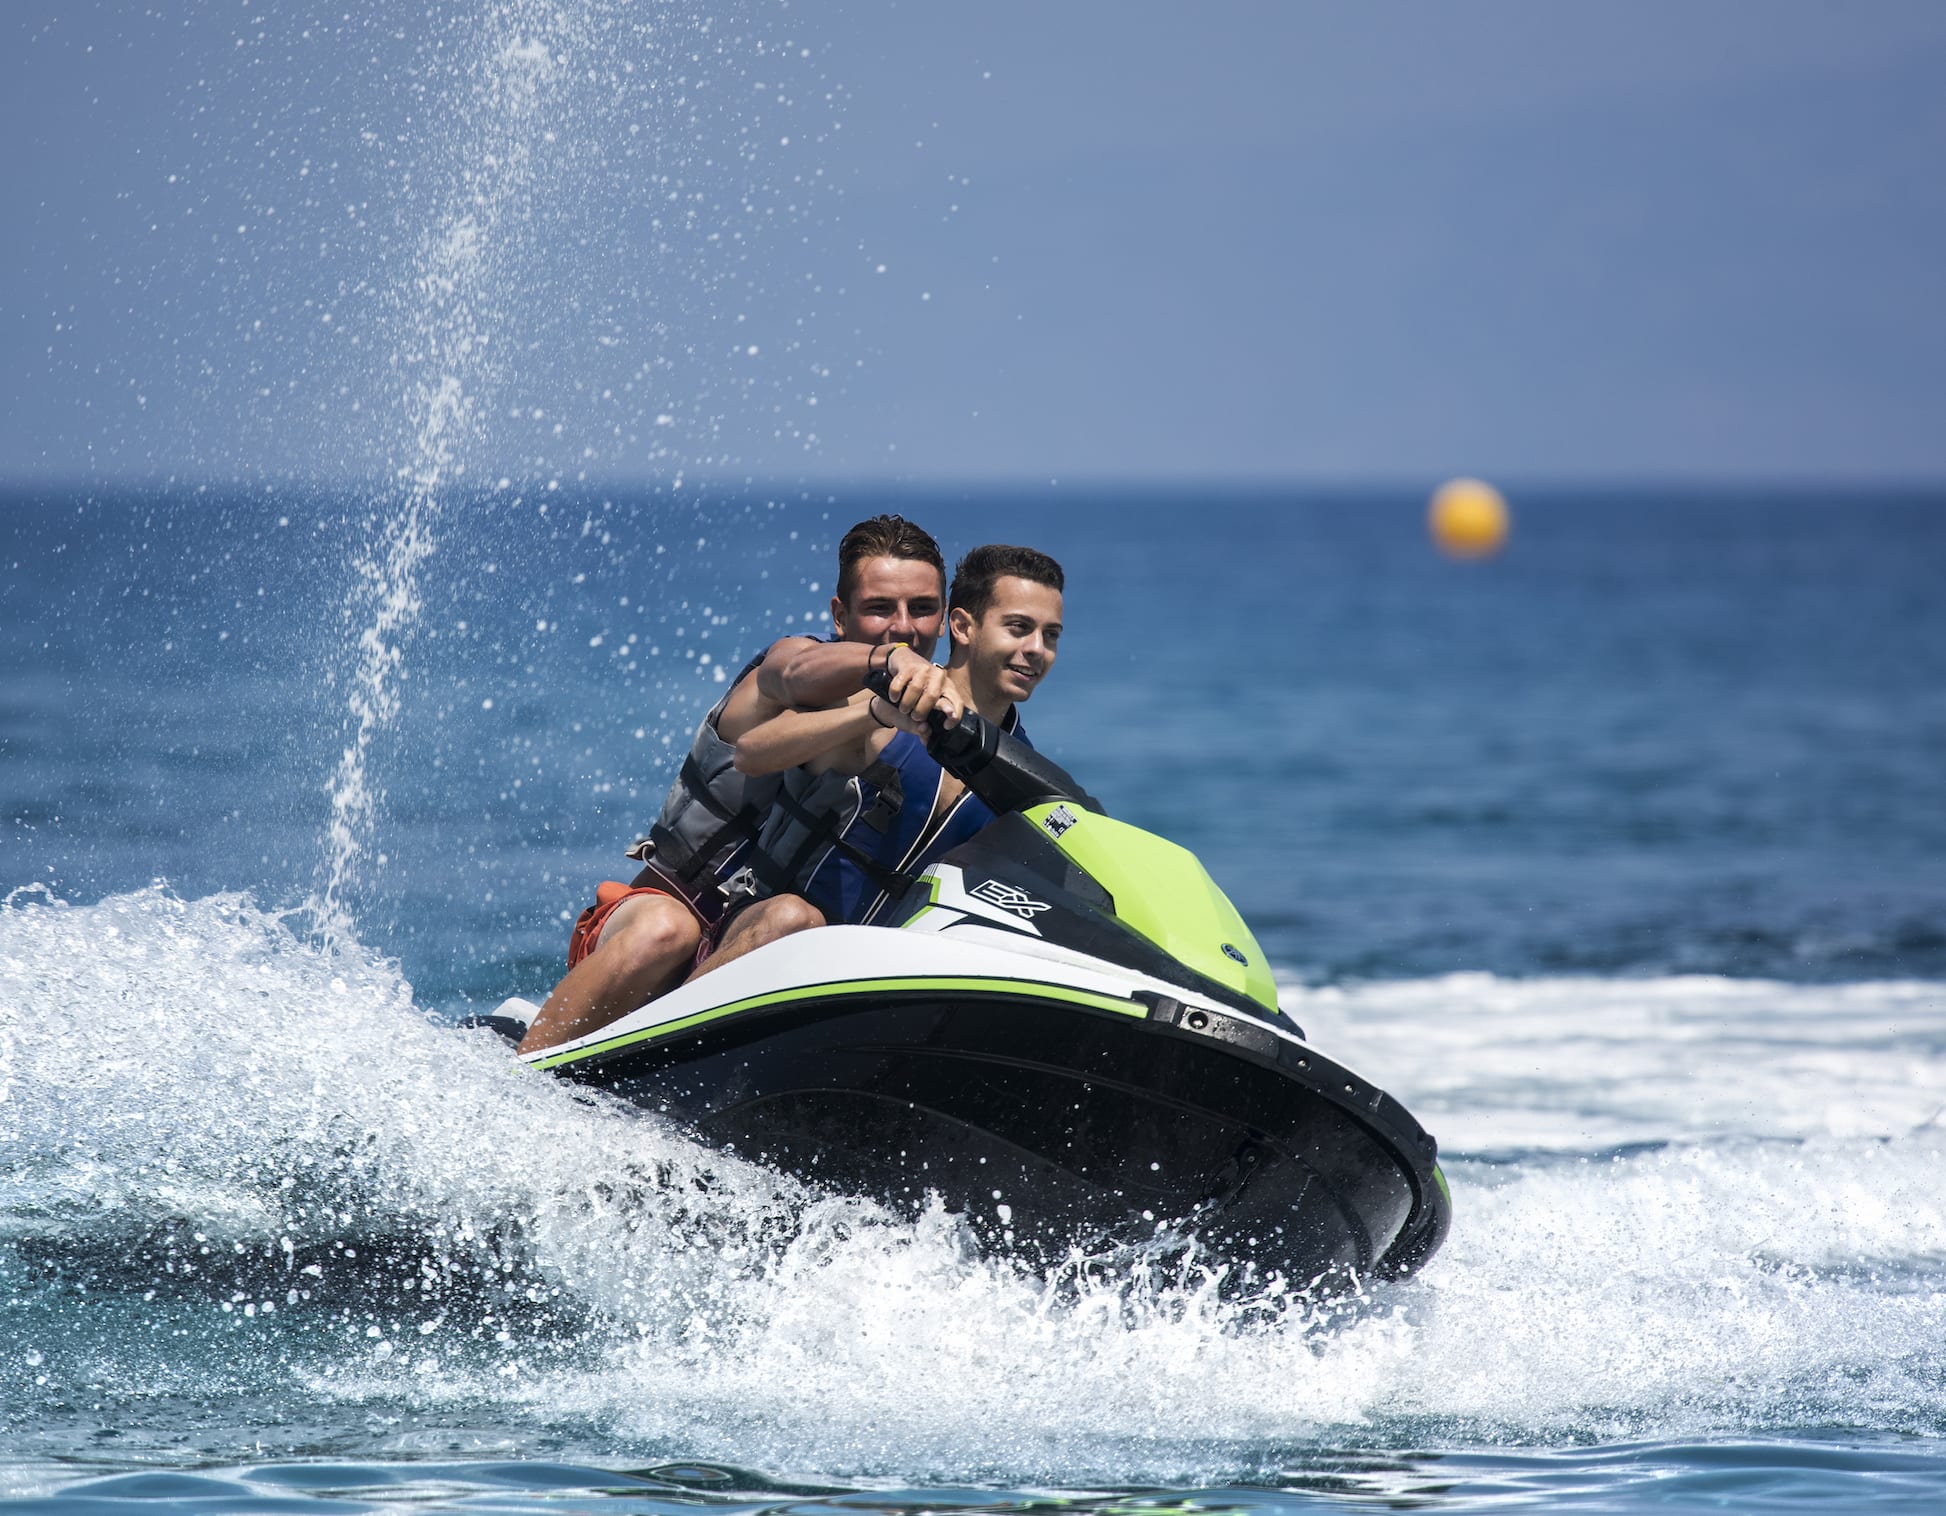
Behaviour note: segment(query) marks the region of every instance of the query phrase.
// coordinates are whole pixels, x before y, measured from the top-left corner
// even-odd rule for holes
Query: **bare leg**
[[[826,925],[825,919],[818,909],[800,896],[787,894],[769,897],[742,910],[730,924],[723,937],[692,978],[705,974],[764,945],[797,932]]]
[[[530,1053],[582,1037],[633,1010],[680,981],[701,940],[701,929],[688,909],[672,897],[641,895],[624,900],[605,921],[596,949],[569,971],[548,997],[519,1046],[519,1053]]]

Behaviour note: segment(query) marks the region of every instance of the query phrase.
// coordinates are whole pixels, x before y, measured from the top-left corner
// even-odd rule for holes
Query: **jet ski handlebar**
[[[943,769],[966,784],[969,790],[999,815],[1047,804],[1070,801],[1098,814],[1106,814],[1100,802],[1082,788],[1063,768],[970,708],[963,711],[956,726],[947,727],[945,714],[935,710],[928,719],[933,733],[927,740],[927,750]],[[889,698],[890,668],[882,668],[869,674],[864,687],[882,698]]]

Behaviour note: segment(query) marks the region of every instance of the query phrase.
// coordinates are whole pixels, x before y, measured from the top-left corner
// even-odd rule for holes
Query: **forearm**
[[[758,670],[759,691],[765,699],[787,707],[826,707],[845,700],[861,688],[868,672],[889,655],[883,647],[856,642],[816,643],[775,664],[768,661]]]
[[[773,774],[806,763],[843,744],[854,743],[881,725],[870,713],[870,696],[860,696],[856,701],[827,710],[783,712],[751,728],[736,740],[734,763],[737,771],[749,775]]]

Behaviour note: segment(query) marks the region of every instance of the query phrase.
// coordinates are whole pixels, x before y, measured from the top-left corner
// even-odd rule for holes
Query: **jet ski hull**
[[[915,976],[817,987],[592,1048],[557,1071],[677,1118],[711,1141],[835,1191],[867,1195],[914,1213],[933,1195],[966,1217],[986,1243],[1040,1260],[1154,1239],[1159,1230],[1195,1235],[1203,1259],[1234,1265],[1234,1279],[1275,1275],[1328,1288],[1411,1273],[1440,1243],[1450,1212],[1431,1137],[1386,1093],[1271,1026],[1150,990],[1125,997],[1016,982]]]

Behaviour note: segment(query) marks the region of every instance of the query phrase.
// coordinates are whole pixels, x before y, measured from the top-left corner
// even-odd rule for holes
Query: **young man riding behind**
[[[630,885],[606,881],[572,933],[568,971],[536,1015],[518,1049],[525,1054],[584,1036],[680,983],[722,927],[732,902],[727,887],[746,862],[754,841],[769,819],[780,785],[776,777],[746,775],[733,765],[734,744],[754,727],[788,710],[779,681],[761,677],[774,663],[801,666],[813,677],[859,686],[872,658],[898,657],[892,700],[905,718],[923,721],[943,696],[957,714],[946,671],[928,662],[945,617],[943,557],[930,534],[893,514],[854,525],[839,545],[839,578],[831,605],[835,640],[790,636],[775,643],[744,669],[702,723],[650,836],[629,852],[645,866]]]

